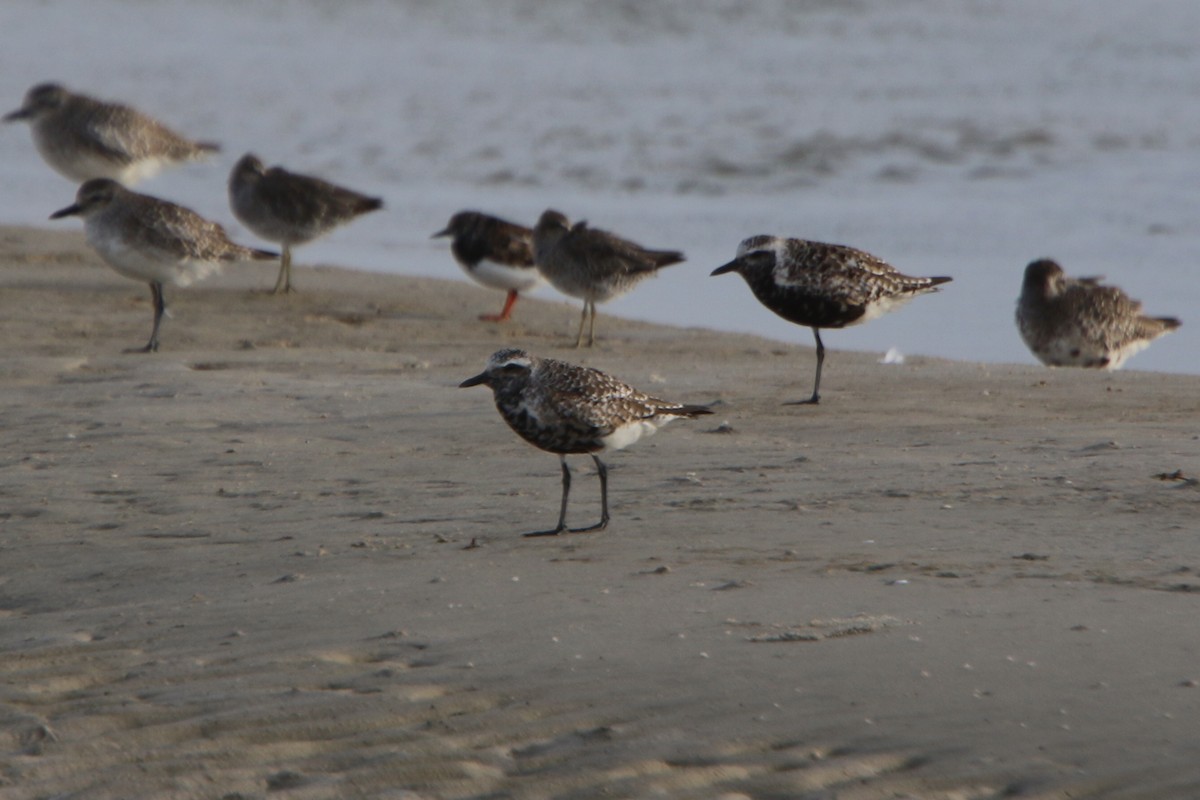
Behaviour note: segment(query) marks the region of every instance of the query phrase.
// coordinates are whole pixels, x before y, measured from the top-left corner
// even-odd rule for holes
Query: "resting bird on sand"
[[[1046,365],[1118,369],[1127,358],[1145,348],[1154,340],[1179,327],[1182,323],[1174,317],[1150,317],[1143,314],[1141,303],[1130,299],[1120,288],[1101,285],[1102,278],[1069,278],[1055,261],[1041,258],[1027,265],[1016,313],[1016,323],[1023,339],[1033,354]]]

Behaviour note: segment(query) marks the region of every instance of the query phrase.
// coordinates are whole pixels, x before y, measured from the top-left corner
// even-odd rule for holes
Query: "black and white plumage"
[[[650,396],[600,371],[553,359],[535,357],[521,350],[509,348],[493,353],[483,372],[460,383],[461,387],[485,385],[493,390],[496,407],[508,425],[531,445],[560,456],[562,475],[562,500],[556,528],[524,535],[537,536],[603,530],[609,521],[607,501],[607,468],[597,454],[607,449],[622,449],[677,417],[692,418],[713,412],[705,406],[673,403]],[[566,454],[591,454],[600,478],[602,506],[601,522],[586,528],[568,529],[565,523],[571,476],[566,461]]]
[[[1119,368],[1127,358],[1145,348],[1154,340],[1179,327],[1180,319],[1168,317],[1149,317],[1143,314],[1141,303],[1130,298],[1119,288],[1101,285],[1101,277],[1069,278],[1055,261],[1040,258],[1027,265],[1016,313],[1017,326],[1024,341],[1034,355],[1047,366],[1070,366],[1113,370]]]
[[[88,181],[79,188],[75,203],[52,214],[51,220],[74,215],[83,217],[87,240],[105,262],[121,275],[150,284],[154,309],[154,322],[151,336],[146,346],[136,352],[153,352],[159,350],[158,333],[165,308],[163,285],[186,286],[219,270],[228,262],[278,258],[277,253],[242,246],[232,242],[219,224],[207,220],[189,209],[161,199],[131,191],[112,179],[100,178]]]
[[[519,293],[537,288],[544,280],[534,264],[531,229],[478,211],[461,211],[452,216],[446,227],[433,234],[431,238],[452,236],[451,250],[455,258],[469,276],[484,286],[505,291],[507,295],[501,314],[481,314],[480,319],[486,321],[503,322],[509,319]]]
[[[312,176],[291,172],[279,166],[268,168],[254,154],[246,153],[231,170],[228,186],[230,204],[235,216],[258,236],[281,245],[283,252],[279,274],[273,292],[291,292],[291,247],[311,241],[363,214],[383,208],[381,198],[368,196]]]
[[[863,323],[876,318],[920,294],[936,291],[938,285],[951,281],[951,277],[914,277],[903,274],[878,257],[848,246],[766,235],[745,238],[739,245],[736,259],[712,271],[713,276],[734,272],[743,276],[759,302],[786,320],[812,328],[817,347],[817,364],[812,396],[799,404],[817,404],[825,349],[818,331],[822,328],[840,328]]]
[[[26,121],[30,123],[35,144],[46,163],[70,180],[79,183],[95,178],[110,178],[129,186],[160,171],[163,167],[203,158],[220,149],[216,143],[191,141],[156,120],[126,105],[102,101],[83,94],[75,93],[56,83],[43,83],[33,87],[26,93],[22,106],[4,117],[4,121]]]
[[[585,300],[576,345],[581,347],[584,324],[590,316],[588,347],[594,343],[595,305],[623,294],[639,282],[659,269],[686,260],[682,252],[648,249],[603,230],[590,228],[584,220],[571,225],[566,216],[549,208],[541,215],[533,233],[534,257],[538,269],[554,287],[564,294]]]

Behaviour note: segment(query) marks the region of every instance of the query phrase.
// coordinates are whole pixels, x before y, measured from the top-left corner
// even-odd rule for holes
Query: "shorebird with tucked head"
[[[478,211],[462,211],[453,215],[446,227],[433,234],[431,238],[452,237],[451,252],[467,274],[483,286],[508,292],[501,314],[483,314],[478,318],[484,321],[501,322],[509,320],[514,305],[520,293],[537,287],[544,281],[534,264],[532,248],[532,229]]]
[[[685,261],[683,253],[677,251],[651,250],[603,230],[590,228],[584,220],[571,225],[567,217],[550,208],[542,214],[533,232],[534,259],[538,269],[555,288],[563,293],[584,300],[584,306],[576,342],[577,349],[582,344],[584,324],[590,319],[588,346],[593,346],[596,305],[625,293],[643,279],[656,273],[660,268]]]
[[[901,305],[917,295],[935,291],[937,286],[952,280],[948,277],[914,277],[903,274],[878,257],[851,247],[793,238],[760,235],[747,238],[740,243],[734,260],[714,270],[712,276],[735,272],[745,279],[757,299],[766,307],[788,321],[812,328],[816,342],[817,362],[812,397],[794,404],[817,404],[825,351],[819,330],[823,328],[842,328],[867,322]]]
[[[277,253],[246,247],[233,243],[219,224],[207,220],[189,209],[161,199],[131,191],[112,179],[101,178],[87,181],[78,190],[75,203],[53,213],[51,220],[76,215],[83,218],[88,242],[105,262],[120,275],[149,283],[154,309],[153,333],[145,347],[127,352],[156,352],[159,347],[158,333],[165,310],[163,285],[186,286],[219,270],[229,262],[278,258]]]
[[[4,116],[4,121],[26,121],[30,123],[35,144],[46,163],[76,184],[95,178],[110,178],[128,186],[157,173],[164,167],[203,158],[220,149],[218,144],[187,139],[156,120],[126,105],[103,101],[71,91],[56,83],[45,83],[34,86],[26,93],[22,107]]]
[[[1130,298],[1120,288],[1101,285],[1101,277],[1069,278],[1055,261],[1040,258],[1027,265],[1016,313],[1017,326],[1026,345],[1037,358],[1049,367],[1068,366],[1114,370],[1120,368],[1127,358],[1145,348],[1154,340],[1178,328],[1182,323],[1174,317],[1151,317],[1144,315],[1141,303]]]
[[[273,293],[292,292],[291,276],[292,248],[315,239],[363,214],[383,208],[383,201],[308,175],[291,172],[279,166],[268,168],[254,155],[248,153],[241,158],[231,171],[228,188],[231,207],[236,217],[257,235],[282,247],[281,265]]]
[[[607,502],[607,467],[597,454],[607,449],[622,449],[675,418],[689,418],[712,413],[706,406],[673,403],[650,396],[598,370],[551,359],[535,357],[521,350],[508,348],[493,353],[483,372],[462,382],[459,387],[485,385],[492,389],[497,410],[512,430],[535,447],[559,455],[562,475],[562,496],[558,522],[554,529],[525,534],[531,537],[604,530],[610,519]],[[587,453],[593,458],[600,479],[602,512],[600,522],[585,528],[569,529],[565,523],[571,479],[566,455]]]

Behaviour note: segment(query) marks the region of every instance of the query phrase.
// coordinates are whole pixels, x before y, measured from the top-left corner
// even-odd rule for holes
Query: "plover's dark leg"
[[[512,309],[518,297],[518,293],[516,289],[508,291],[505,303],[501,313],[499,315],[487,314],[483,314],[478,317],[481,321],[504,322],[510,319]]]
[[[607,527],[610,518],[607,503],[607,469],[605,464],[594,454],[592,454],[600,480],[602,507],[602,514],[600,522],[592,526],[570,530],[569,532],[574,533],[589,532],[603,530]]]
[[[162,284],[153,281],[150,286],[154,311],[154,318],[151,337],[146,345],[142,348],[132,348],[124,351],[128,353],[141,352],[157,352],[159,347],[158,334],[162,318],[165,312],[165,305]]]
[[[285,293],[293,291],[290,280],[291,262],[291,252],[290,245],[285,241],[282,246],[282,252],[280,269],[275,286],[273,290],[273,294]]]
[[[816,343],[817,364],[816,367],[814,387],[812,396],[808,400],[798,401],[790,401],[784,405],[790,405],[819,404],[819,388],[825,351],[819,332],[818,328],[812,327]]]
[[[556,528],[552,530],[532,532],[523,534],[526,537],[550,536],[557,535],[566,530],[565,517],[567,509],[570,486],[571,482],[570,471],[566,461],[565,455],[560,455],[560,459],[562,472],[562,495],[559,519]]]

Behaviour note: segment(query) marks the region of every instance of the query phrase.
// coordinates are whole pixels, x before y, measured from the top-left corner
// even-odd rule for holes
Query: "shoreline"
[[[0,359],[6,424],[0,526],[0,662],[3,727],[0,790],[14,797],[566,797],[1039,797],[1193,796],[1200,785],[1192,722],[1200,710],[1195,522],[1200,376],[1122,370],[1112,374],[907,356],[904,365],[878,365],[878,355],[829,348],[819,407],[783,407],[811,389],[811,347],[698,329],[672,329],[603,315],[597,348],[573,350],[576,306],[524,298],[505,327],[477,321],[502,295],[461,282],[295,265],[298,295],[268,296],[277,265],[241,265],[170,296],[159,354],[123,355],[150,331],[149,291],[102,266],[76,233],[0,227],[0,299],[8,345]],[[642,389],[683,402],[714,404],[714,417],[675,423],[609,459],[612,525],[601,533],[530,541],[519,535],[553,521],[560,489],[556,459],[521,442],[500,420],[487,391],[455,388],[503,345],[598,367]],[[586,459],[573,459],[572,519],[591,520],[599,490]]]

